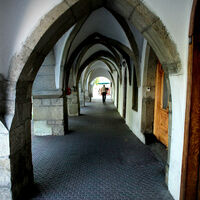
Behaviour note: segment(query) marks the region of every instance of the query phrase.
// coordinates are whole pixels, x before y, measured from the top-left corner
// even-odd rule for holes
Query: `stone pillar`
[[[15,105],[15,112],[9,134],[10,138],[10,154],[11,174],[11,178],[12,188],[11,186],[13,200],[26,199],[25,195],[29,194],[28,190],[32,188],[33,184],[33,169],[32,162],[31,139],[31,117],[32,109],[31,96],[32,82],[28,81],[18,81],[17,85]]]
[[[59,136],[60,135],[64,135],[64,119],[63,98],[52,96],[44,96],[42,97],[33,97],[33,125],[34,135],[40,136],[51,135],[55,135]]]
[[[80,101],[79,99],[80,102],[80,107],[84,107],[85,105],[85,93],[82,91],[80,91],[79,96]]]
[[[64,133],[67,134],[69,129],[68,128],[68,109],[67,98],[65,95],[63,98],[63,110],[64,114],[63,112],[64,116]]]
[[[11,200],[12,197],[11,192],[11,179],[10,162],[9,156],[10,154],[9,135],[9,133],[1,121],[0,122],[0,199],[3,200]]]
[[[170,98],[169,103],[169,107],[168,118],[169,116],[168,121],[168,153],[167,162],[165,168],[165,173],[166,171],[165,176],[165,181],[168,186],[168,180],[169,176],[168,178],[169,172],[170,159],[171,149],[171,140],[172,124],[172,103]]]
[[[92,92],[90,92],[87,90],[85,90],[84,99],[85,97],[85,102],[90,102],[90,101],[92,97]],[[90,99],[90,97],[91,97],[91,98]]]
[[[28,81],[18,82],[18,90],[16,91],[16,81],[8,81],[1,78],[0,83],[0,124],[0,200],[23,199],[22,195],[25,194],[24,189],[26,192],[29,186],[33,184],[33,169],[32,165],[31,142],[31,132],[30,128],[31,116],[31,93],[32,83]]]
[[[141,132],[148,134],[152,134],[153,133],[153,129],[154,117],[153,119],[154,113],[154,105],[155,99],[150,97],[144,98],[146,97],[143,97],[142,102],[142,115],[141,128]]]
[[[76,91],[72,91],[70,95],[67,96],[68,108],[68,116],[77,116],[79,115],[79,111],[78,98],[78,92]]]

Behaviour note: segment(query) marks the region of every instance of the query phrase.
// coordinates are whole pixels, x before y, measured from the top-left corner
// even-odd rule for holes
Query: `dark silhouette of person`
[[[104,84],[102,88],[101,88],[102,102],[105,103],[106,97],[106,88]]]

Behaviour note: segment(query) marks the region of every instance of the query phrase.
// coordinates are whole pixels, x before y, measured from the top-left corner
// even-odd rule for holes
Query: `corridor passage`
[[[164,164],[157,160],[148,147],[140,142],[128,128],[112,103],[107,103],[104,105],[100,102],[88,103],[85,108],[83,108],[79,117],[71,117],[69,121],[70,135],[62,136],[33,137],[32,146],[33,155],[34,175],[35,180],[38,190],[33,199],[54,200],[151,200],[170,200],[172,198],[168,191],[164,181]]]

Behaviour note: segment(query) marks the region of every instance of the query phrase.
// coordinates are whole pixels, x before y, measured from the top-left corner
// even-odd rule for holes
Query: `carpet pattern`
[[[71,131],[67,136],[60,136],[32,137],[32,146],[34,173],[34,177],[38,190],[31,199],[38,200],[129,200],[171,200],[173,199],[169,193],[165,184],[164,177],[164,164],[156,159],[149,147],[141,143],[127,127],[114,106],[110,103],[103,104],[99,102],[89,103],[81,111],[82,115],[78,117],[71,117],[69,120],[69,127]]]

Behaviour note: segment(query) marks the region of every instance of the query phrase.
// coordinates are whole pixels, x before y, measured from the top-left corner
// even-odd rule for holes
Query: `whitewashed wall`
[[[115,83],[114,94],[113,101],[115,106],[117,107],[117,73],[115,70],[113,73],[113,78]]]
[[[142,85],[143,81],[144,65],[146,52],[146,48],[147,44],[146,40],[144,40],[142,51],[142,54],[140,68],[140,72],[141,77],[140,78],[141,82],[141,86],[138,89],[138,110],[137,112],[132,109],[132,98],[133,88],[128,83],[127,88],[127,99],[126,116],[126,122],[128,126],[139,139],[144,143],[145,143],[145,139],[144,135],[141,131],[142,110],[142,107],[143,89]]]
[[[7,78],[9,67],[9,63],[12,56],[17,52],[19,52],[22,46],[26,39],[31,33],[34,29],[39,23],[43,16],[48,13],[51,9],[61,2],[62,0],[30,0],[29,1],[25,0],[19,0],[15,1],[11,0],[0,0],[0,42],[1,46],[0,51],[0,72]]]
[[[122,68],[122,78],[123,76],[122,80],[122,84],[119,83],[119,87],[118,102],[118,111],[121,116],[123,116],[123,105],[124,95],[123,91],[124,77],[124,68]]]

